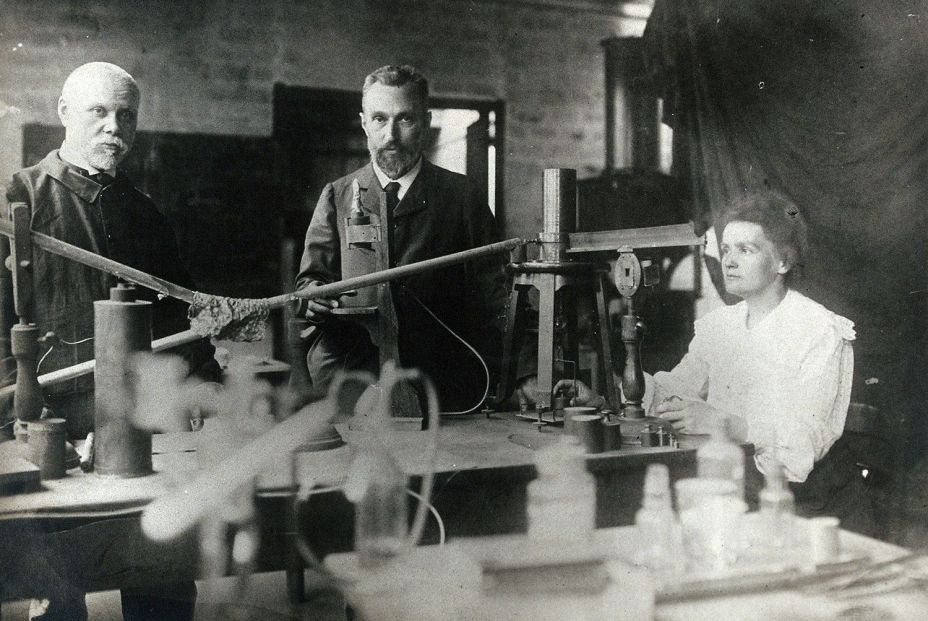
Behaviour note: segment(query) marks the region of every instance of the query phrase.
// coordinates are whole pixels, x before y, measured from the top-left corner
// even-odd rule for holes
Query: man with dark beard
[[[6,195],[9,202],[24,202],[32,207],[32,229],[186,287],[193,286],[181,264],[173,231],[150,199],[116,168],[134,144],[140,93],[134,77],[116,65],[96,61],[76,68],[64,82],[57,110],[66,135],[60,149],[54,150],[38,163],[15,174]],[[61,343],[42,345],[40,372],[49,372],[94,358],[94,300],[109,299],[109,289],[117,283],[114,277],[38,249],[33,256],[34,320],[41,333],[53,331]],[[44,549],[45,535],[24,531],[14,543],[34,547],[25,551],[0,551],[0,574],[14,582],[19,578],[46,592],[47,599],[33,601],[30,619],[87,619],[80,575],[69,575],[66,563],[55,551],[54,533]],[[121,594],[124,619],[192,619],[196,589],[192,581]],[[94,384],[92,374],[45,389],[45,401],[56,417],[66,418],[69,438],[81,438],[94,428]],[[152,329],[155,338],[188,329],[185,304],[140,288],[136,297],[153,302]],[[8,335],[15,319],[11,273],[0,266],[0,354],[7,380],[15,374]],[[174,352],[185,356],[190,370],[205,379],[217,380],[221,371],[213,357],[214,347],[204,339]],[[120,544],[116,533],[129,532],[140,537],[132,520],[110,520],[108,524],[116,549]],[[8,238],[0,238],[0,265],[10,252]]]
[[[304,252],[295,286],[299,289],[342,279],[341,250],[345,235],[345,222],[357,201],[364,215],[378,214],[381,201],[392,210],[391,268],[480,246],[497,240],[495,221],[481,192],[463,176],[433,165],[423,157],[431,120],[426,79],[412,67],[389,65],[373,71],[364,81],[361,118],[372,160],[368,165],[325,186],[306,234]],[[398,344],[401,366],[422,368],[436,384],[444,412],[479,405],[486,379],[478,361],[437,321],[436,317],[482,352],[492,362],[497,358],[507,299],[503,261],[506,257],[495,257],[403,279],[390,285],[398,319]],[[339,299],[316,299],[303,304],[297,314],[318,327],[311,336],[307,364],[314,389],[325,389],[337,371],[359,369],[376,372],[380,356],[365,328],[332,310],[339,308]]]

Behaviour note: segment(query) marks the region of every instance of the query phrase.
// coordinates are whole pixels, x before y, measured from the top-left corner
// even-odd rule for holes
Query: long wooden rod
[[[525,243],[522,238],[512,238],[506,240],[446,255],[351,278],[316,287],[308,287],[290,294],[268,298],[271,307],[284,304],[295,298],[304,298],[309,299],[332,296],[356,289],[383,283],[440,268],[462,263],[477,258],[509,251]]]
[[[508,251],[525,243],[520,237],[506,240],[451,254],[343,280],[317,287],[308,287],[296,292],[271,297],[263,300],[269,308],[283,307],[294,299],[329,297],[356,289],[383,283],[436,269],[461,263],[477,258]],[[194,292],[191,290],[38,232],[32,231],[33,243],[41,249],[113,275],[163,294],[194,304]],[[12,223],[0,219],[0,234],[14,238]]]
[[[294,299],[327,297],[364,287],[379,284],[482,257],[508,251],[525,243],[520,237],[511,239],[439,257],[339,281],[318,287],[308,287],[299,291],[265,299],[269,308],[282,307]],[[192,305],[194,292],[188,289],[59,240],[44,234],[32,231],[33,244],[44,250],[116,276],[166,295],[180,299]],[[39,376],[39,386],[49,386],[73,379],[93,372],[95,362],[92,360]],[[203,338],[190,329],[152,342],[152,351],[158,352]],[[10,222],[0,219],[0,233],[14,238],[13,228]],[[0,387],[0,398],[14,394],[14,386]]]
[[[32,231],[31,236],[34,245],[53,254],[67,258],[84,265],[109,273],[127,281],[143,286],[156,292],[182,300],[189,304],[193,304],[194,291],[183,287],[79,247],[72,245],[40,232]],[[12,223],[0,218],[0,233],[14,239],[14,233]]]

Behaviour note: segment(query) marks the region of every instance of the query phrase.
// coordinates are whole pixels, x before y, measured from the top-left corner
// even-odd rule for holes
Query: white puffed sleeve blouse
[[[653,404],[670,395],[694,399],[700,398],[726,414],[739,417],[747,424],[747,441],[755,445],[755,463],[762,473],[774,458],[783,465],[790,481],[804,482],[815,462],[824,456],[843,432],[852,385],[854,328],[851,321],[834,313],[796,291],[789,290],[779,305],[750,330],[747,326],[747,306],[745,302],[715,310],[695,322],[695,335],[684,358],[672,371],[655,373]]]

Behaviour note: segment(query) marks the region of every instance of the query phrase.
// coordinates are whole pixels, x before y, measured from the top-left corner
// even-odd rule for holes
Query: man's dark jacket
[[[494,256],[406,278],[391,285],[399,322],[399,351],[403,366],[421,368],[436,382],[445,410],[473,405],[481,396],[484,382],[483,373],[473,355],[433,319],[414,298],[419,299],[452,329],[478,348],[489,360],[491,368],[497,367],[507,299],[504,256]],[[495,221],[486,203],[485,195],[464,176],[444,169],[424,160],[420,172],[395,209],[391,268],[480,246],[498,241]],[[345,225],[353,200],[352,181],[359,180],[362,209],[369,214],[378,214],[382,190],[372,166],[368,165],[325,186],[306,234],[304,251],[296,284],[298,290],[313,281],[328,283],[342,279],[340,247],[345,234]],[[332,318],[323,325],[323,330],[348,330],[347,322]]]
[[[174,234],[166,219],[159,213],[151,199],[136,189],[121,172],[110,185],[104,187],[61,159],[56,149],[37,164],[16,173],[7,192],[8,202],[25,202],[32,207],[32,229],[183,286],[191,287],[191,281],[181,263]],[[109,298],[109,289],[117,283],[113,276],[35,248],[34,253],[34,320],[42,334],[52,330],[60,339],[74,343],[94,336],[93,301]],[[153,338],[160,338],[189,328],[185,303],[169,298],[158,301],[155,293],[139,286],[137,299],[153,301]],[[16,319],[13,303],[12,275],[7,269],[0,267],[0,357],[10,356],[9,332]],[[94,343],[90,340],[77,345],[58,344],[42,362],[40,373],[46,373],[94,358]],[[192,370],[209,379],[218,377],[219,369],[212,356],[214,350],[208,341],[199,341],[176,352],[185,356]],[[46,394],[59,395],[93,390],[93,375],[45,388]],[[9,240],[4,236],[0,242],[0,260],[9,255]],[[16,367],[6,360],[7,370]],[[40,356],[49,348],[42,346]]]

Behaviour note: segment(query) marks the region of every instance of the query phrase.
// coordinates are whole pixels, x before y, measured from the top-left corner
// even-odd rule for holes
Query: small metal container
[[[622,444],[621,431],[621,424],[618,419],[604,418],[602,423],[604,434],[604,451],[610,451],[619,450]]]
[[[39,468],[42,480],[55,479],[64,477],[66,472],[65,464],[66,448],[66,420],[59,418],[52,418],[33,421],[28,423],[28,438],[29,450],[32,462]]]
[[[659,434],[652,425],[646,425],[640,433],[641,447],[653,447],[660,446]]]
[[[597,414],[579,414],[572,417],[574,433],[580,440],[584,448],[586,453],[594,454],[603,452],[604,448],[604,427],[602,423],[602,417]]]
[[[552,421],[564,421],[566,414],[564,408],[570,406],[570,398],[562,396],[556,396],[551,399]]]
[[[575,431],[573,427],[573,417],[579,415],[587,415],[596,413],[596,408],[587,406],[568,406],[563,408],[564,432],[568,434],[575,434]]]

